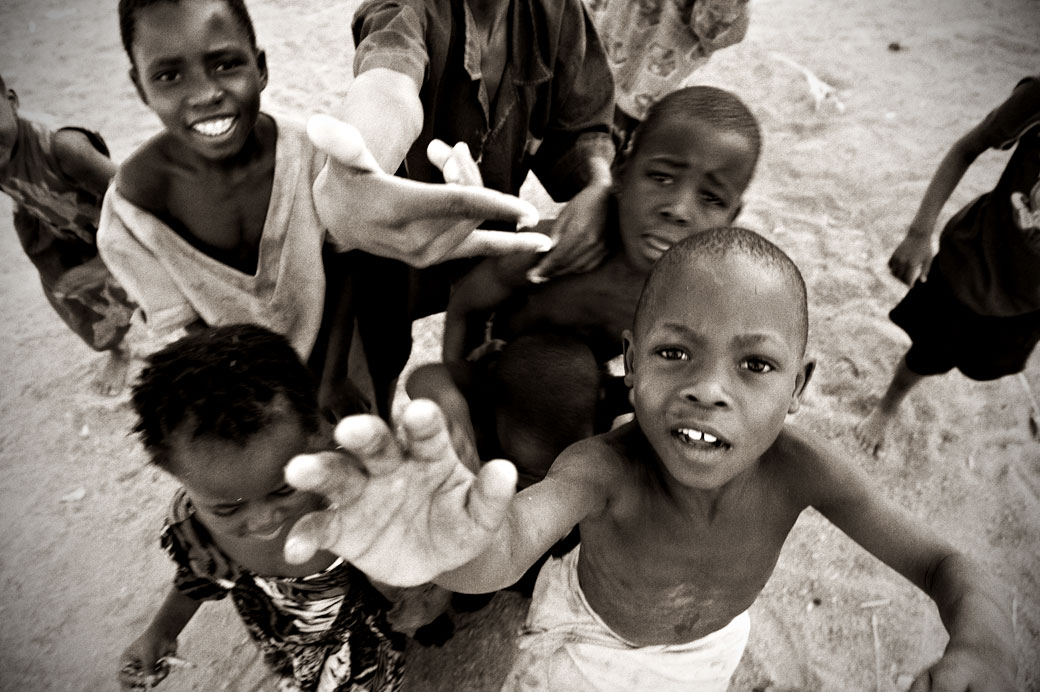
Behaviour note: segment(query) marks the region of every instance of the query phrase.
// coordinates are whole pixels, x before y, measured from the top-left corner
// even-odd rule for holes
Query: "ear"
[[[795,388],[789,406],[788,413],[793,414],[799,409],[801,399],[810,380],[815,370],[816,364],[815,360],[811,359],[806,359],[803,363],[802,368],[796,379]]]
[[[148,99],[142,85],[139,74],[136,68],[132,66],[130,69],[128,74],[130,79],[134,85],[139,97],[145,105],[148,105]]]
[[[262,91],[266,88],[268,81],[268,69],[266,63],[266,55],[264,50],[258,49],[256,55],[256,61],[260,76],[260,90]]]
[[[625,370],[624,382],[630,389],[634,386],[633,375],[634,345],[634,338],[631,330],[625,329],[622,334],[624,370]]]
[[[14,109],[18,109],[19,105],[19,101],[17,93],[13,89],[9,89],[7,93],[7,98],[11,103]]]

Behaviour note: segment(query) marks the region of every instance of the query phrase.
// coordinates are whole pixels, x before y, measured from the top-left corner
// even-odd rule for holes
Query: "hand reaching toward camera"
[[[551,241],[542,234],[474,230],[485,220],[514,222],[519,228],[533,227],[538,222],[538,212],[531,204],[516,197],[471,184],[468,151],[456,150],[441,163],[449,168],[448,184],[432,184],[413,181],[383,172],[355,128],[334,118],[319,115],[311,118],[307,127],[311,142],[330,157],[314,183],[314,203],[320,219],[342,249],[357,249],[404,261],[415,266],[425,266],[456,257],[543,251],[551,247]]]
[[[396,586],[412,586],[429,582],[437,575],[463,565],[484,551],[499,527],[515,493],[516,472],[511,463],[497,459],[484,465],[476,476],[458,461],[444,416],[432,401],[420,400],[410,402],[401,417],[401,430],[397,438],[379,417],[367,415],[353,416],[340,421],[334,437],[343,450],[297,456],[286,466],[286,480],[295,487],[325,495],[331,507],[308,515],[297,522],[286,541],[285,556],[289,562],[303,562],[320,549],[343,557],[376,581]]]

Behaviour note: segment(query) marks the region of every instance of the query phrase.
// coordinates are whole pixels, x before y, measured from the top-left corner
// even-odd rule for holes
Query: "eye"
[[[724,199],[713,193],[705,191],[701,193],[701,200],[709,205],[716,206],[723,208],[729,207],[727,203]]]
[[[226,58],[218,61],[214,66],[214,70],[219,72],[232,70],[238,67],[242,64],[242,60],[235,58]]]
[[[241,508],[242,504],[237,504],[233,505],[220,505],[216,506],[211,509],[212,514],[219,517],[229,517],[235,514]]]
[[[174,70],[163,70],[153,75],[153,81],[167,83],[175,81],[180,74]]]
[[[770,372],[774,370],[774,366],[766,361],[759,358],[748,358],[741,363],[742,368],[754,373],[762,374]]]
[[[293,494],[296,490],[293,486],[286,484],[279,488],[269,494],[270,496],[277,497],[285,497]]]
[[[674,180],[672,175],[661,172],[651,171],[647,173],[647,177],[661,185],[670,185]]]
[[[688,354],[683,349],[668,347],[659,349],[656,352],[657,355],[666,360],[688,360],[689,358]]]

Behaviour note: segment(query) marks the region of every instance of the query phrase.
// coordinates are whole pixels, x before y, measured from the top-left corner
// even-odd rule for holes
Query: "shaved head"
[[[637,335],[641,333],[643,325],[653,320],[656,305],[660,298],[672,291],[697,290],[676,280],[678,273],[695,262],[739,255],[764,269],[777,272],[791,291],[791,298],[796,304],[796,312],[803,353],[808,337],[808,316],[806,287],[801,272],[788,255],[775,245],[756,233],[739,227],[722,227],[695,234],[674,245],[655,263],[645,284],[636,311],[634,330]]]

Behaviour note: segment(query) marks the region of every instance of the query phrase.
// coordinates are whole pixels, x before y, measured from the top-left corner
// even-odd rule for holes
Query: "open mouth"
[[[718,449],[730,449],[730,445],[716,435],[706,432],[691,428],[678,428],[672,431],[672,436],[684,444],[709,446]]]
[[[660,257],[674,244],[660,237],[647,235],[648,236],[644,236],[644,242],[648,252],[647,254],[655,258]]]
[[[224,135],[231,131],[237,121],[237,117],[233,116],[227,116],[203,120],[196,122],[191,125],[191,129],[195,132],[207,137],[211,137],[216,138]]]

